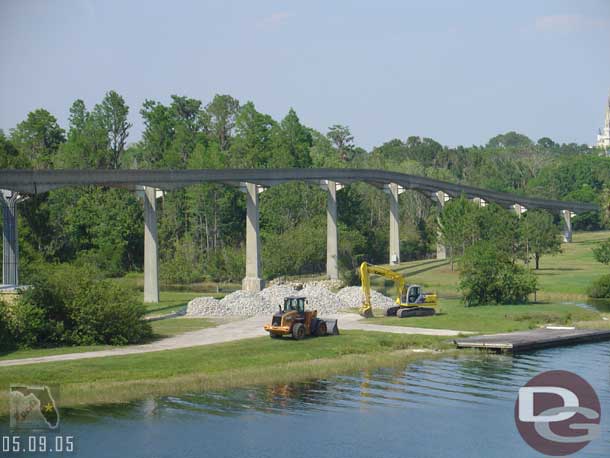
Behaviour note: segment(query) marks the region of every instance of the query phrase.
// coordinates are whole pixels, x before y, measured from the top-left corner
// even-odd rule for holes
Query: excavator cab
[[[397,294],[395,301],[397,306],[389,307],[386,311],[386,316],[397,316],[401,318],[416,316],[427,316],[434,315],[437,304],[437,297],[436,293],[424,292],[423,287],[417,284],[411,285],[406,285],[405,280],[401,274],[390,269],[373,265],[363,262],[360,267],[362,285],[362,289],[364,294],[364,301],[360,310],[360,314],[365,317],[373,317],[372,306],[370,298],[371,289],[370,282],[370,274],[376,274],[394,281]]]

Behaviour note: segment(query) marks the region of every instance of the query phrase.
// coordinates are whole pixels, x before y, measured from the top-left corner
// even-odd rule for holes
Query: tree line
[[[597,201],[607,208],[610,161],[585,145],[559,144],[546,137],[535,141],[515,132],[502,133],[479,146],[449,148],[432,139],[415,136],[391,140],[369,151],[359,147],[348,127],[337,123],[322,133],[303,124],[293,108],[279,121],[257,110],[253,102],[242,102],[229,95],[217,95],[207,103],[184,96],[173,95],[168,103],[147,99],[138,110],[145,126],[141,139],[130,143],[130,109],[121,95],[110,90],[98,104],[88,108],[81,99],[71,105],[68,126],[62,127],[46,109],[36,109],[7,133],[0,133],[0,168],[80,168],[175,169],[245,167],[341,167],[387,169],[497,190],[565,200]],[[142,206],[135,195],[125,190],[97,187],[67,188],[36,196],[20,204],[20,237],[24,282],[39,263],[71,263],[95,267],[107,275],[117,276],[143,267]],[[244,274],[245,198],[239,190],[218,184],[202,184],[166,193],[160,204],[159,231],[162,280],[169,284],[205,280],[238,281]],[[283,275],[324,272],[325,264],[325,191],[302,183],[290,183],[267,189],[260,197],[264,277]],[[452,255],[460,254],[481,235],[473,228],[487,218],[500,218],[500,210],[491,216],[471,212],[469,204],[460,201],[447,207],[442,214],[428,198],[409,190],[400,196],[401,257],[406,260],[431,256],[439,227]],[[356,182],[338,193],[340,267],[349,272],[363,260],[375,263],[387,262],[389,222],[387,197],[379,189]],[[523,259],[542,255],[533,227],[558,225],[557,216],[533,213],[519,222],[519,240],[514,242],[514,249]],[[573,221],[576,229],[598,229],[608,224],[603,212],[580,215]],[[466,212],[463,224],[448,224],[452,212]]]

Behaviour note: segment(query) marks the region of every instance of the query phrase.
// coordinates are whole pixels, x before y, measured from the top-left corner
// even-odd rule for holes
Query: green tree
[[[20,155],[18,150],[8,138],[7,138],[2,130],[0,130],[0,169],[13,168],[23,168],[28,165],[27,161]]]
[[[328,139],[332,142],[337,152],[338,157],[344,162],[349,160],[353,152],[354,146],[353,142],[354,138],[350,131],[349,127],[337,124],[330,127],[328,132],[326,135]]]
[[[530,255],[533,255],[535,262],[535,269],[538,270],[541,257],[545,254],[549,254],[553,255],[561,252],[561,244],[562,240],[559,228],[555,225],[552,215],[545,211],[541,210],[530,210],[524,214],[520,221],[520,231],[524,246],[524,260],[528,264]]]
[[[125,150],[127,137],[132,124],[127,121],[129,109],[124,100],[117,92],[112,90],[107,92],[101,103],[95,106],[94,111],[94,116],[107,133],[109,150],[109,155],[104,165],[109,168],[115,169],[120,168],[123,154]]]
[[[311,166],[310,149],[313,143],[310,131],[302,125],[295,111],[291,108],[288,113],[275,130],[275,142],[273,154],[271,161],[272,164],[285,167],[307,167]]]
[[[534,274],[521,266],[515,264],[506,251],[499,249],[493,241],[480,241],[468,248],[460,260],[460,279],[459,288],[462,292],[464,303],[468,306],[491,304],[510,304],[527,302],[528,296],[536,290],[537,280]]]
[[[143,105],[140,113],[143,119],[145,128],[142,137],[142,144],[143,152],[142,156],[143,162],[140,166],[151,168],[163,167],[164,163],[164,158],[166,151],[168,151],[174,138],[174,120],[171,108],[152,100],[146,100]]]
[[[98,117],[87,111],[85,104],[82,100],[78,99],[71,105],[69,118],[70,124],[66,143],[62,144],[57,155],[56,166],[63,168],[102,168],[108,161],[108,150],[109,144],[107,131],[98,118]]]
[[[606,265],[610,264],[610,239],[600,243],[592,249],[594,256],[597,261]]]
[[[463,196],[461,196],[445,203],[444,207],[440,213],[438,221],[441,241],[449,251],[452,271],[454,264],[455,256],[462,254],[467,246],[475,242],[478,238],[478,229],[475,215],[479,210],[478,206]]]
[[[230,163],[233,166],[244,167],[265,167],[268,163],[272,150],[272,132],[276,123],[270,116],[258,112],[252,102],[248,102],[242,106],[236,119],[235,126],[236,134],[230,152]]]
[[[513,148],[528,147],[532,146],[533,142],[526,136],[513,131],[498,135],[489,140],[487,146],[493,148]]]
[[[216,94],[211,102],[207,105],[205,109],[207,123],[207,129],[210,136],[219,145],[220,151],[228,151],[233,131],[236,125],[238,115],[240,111],[240,104],[238,100],[228,95],[220,95]]]
[[[18,124],[15,128],[11,130],[11,139],[13,143],[19,151],[25,161],[37,169],[45,169],[52,168],[56,153],[59,147],[65,140],[65,132],[58,124],[56,118],[46,110],[42,109],[38,109],[27,114],[27,119]]]

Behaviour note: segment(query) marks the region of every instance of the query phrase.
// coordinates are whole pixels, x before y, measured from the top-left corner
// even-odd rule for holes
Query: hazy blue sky
[[[100,101],[106,91],[113,88],[126,98],[134,127],[129,141],[139,140],[142,127],[139,110],[146,97],[167,102],[171,94],[187,95],[208,102],[215,93],[228,93],[244,102],[251,99],[258,109],[280,120],[292,106],[305,124],[325,132],[328,126],[337,123],[349,125],[359,145],[369,148],[392,138],[403,138],[413,135],[428,136],[448,145],[485,143],[492,135],[510,130],[520,131],[535,139],[545,135],[562,142],[592,143],[603,120],[605,103],[610,87],[610,0],[413,1],[258,1],[0,0],[0,129],[9,130],[35,108],[47,108],[66,128],[69,107],[76,98],[83,98],[89,107]]]

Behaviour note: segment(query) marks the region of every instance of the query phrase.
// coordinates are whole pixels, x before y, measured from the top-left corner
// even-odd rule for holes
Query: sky
[[[559,142],[594,143],[597,130],[602,127],[610,86],[610,0],[513,0],[509,1],[419,0],[324,1],[82,0],[0,0],[0,128],[7,132],[36,108],[45,108],[55,115],[64,129],[68,127],[69,107],[75,99],[83,99],[89,108],[100,101],[108,90],[116,90],[127,100],[133,125],[129,142],[139,141],[143,127],[139,111],[146,98],[168,103],[172,94],[189,96],[208,103],[215,94],[229,94],[280,120],[293,107],[303,123],[325,133],[331,124],[349,125],[357,145],[368,149],[394,138],[404,139],[412,135],[431,137],[448,146],[482,144],[495,135],[515,129],[535,140],[545,135]]]

